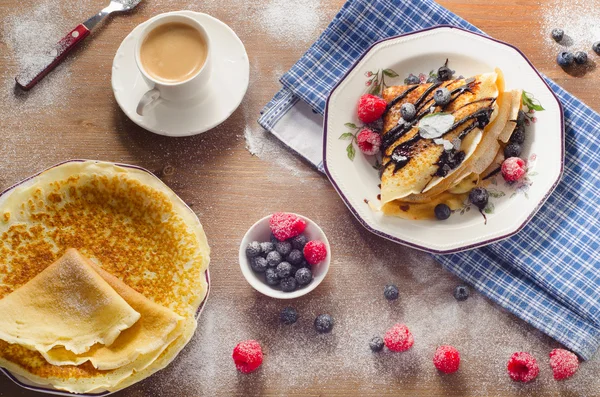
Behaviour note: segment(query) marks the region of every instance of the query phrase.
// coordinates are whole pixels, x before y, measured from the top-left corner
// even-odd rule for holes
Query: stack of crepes
[[[410,219],[423,219],[434,218],[434,207],[441,203],[447,204],[453,210],[461,207],[473,187],[484,184],[483,179],[499,167],[504,158],[502,150],[515,129],[518,113],[521,108],[521,90],[505,91],[504,77],[500,69],[492,73],[481,74],[468,79],[461,78],[435,83],[387,87],[382,94],[389,106],[384,117],[383,138],[384,155],[381,182],[381,209],[385,214]],[[450,117],[450,123],[437,135],[423,137],[423,129],[419,126],[433,116]],[[400,107],[406,103],[414,104],[417,110],[416,121],[412,123],[401,123]],[[451,94],[450,104],[438,107],[433,100],[434,92],[440,88],[446,88]]]
[[[209,251],[203,231],[194,214],[159,180],[145,171],[97,162],[72,162],[54,168],[19,186],[1,199],[3,214],[0,229],[2,240],[0,247],[0,366],[35,383],[74,393],[88,393],[119,390],[145,378],[169,364],[193,336],[196,326],[195,313],[207,290],[205,275]]]

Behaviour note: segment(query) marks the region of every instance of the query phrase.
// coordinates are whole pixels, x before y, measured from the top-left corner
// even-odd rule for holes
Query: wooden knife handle
[[[39,64],[29,66],[20,71],[19,75],[15,78],[17,85],[24,90],[29,90],[60,63],[73,48],[74,48],[91,33],[83,24],[80,24],[59,41],[51,50],[46,53],[41,55],[41,60]]]

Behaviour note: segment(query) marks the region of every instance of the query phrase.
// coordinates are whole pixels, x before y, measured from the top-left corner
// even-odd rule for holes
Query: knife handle
[[[90,34],[90,30],[82,24],[80,24],[59,41],[52,49],[42,56],[44,61],[41,64],[27,67],[20,71],[19,75],[15,79],[18,86],[24,90],[29,90],[60,63],[72,49],[73,49]]]

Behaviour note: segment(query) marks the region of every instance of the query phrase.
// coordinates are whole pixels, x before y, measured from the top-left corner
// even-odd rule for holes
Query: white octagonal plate
[[[332,91],[327,102],[324,124],[324,165],[328,177],[350,210],[367,229],[380,236],[402,244],[433,253],[452,253],[485,245],[512,236],[527,224],[553,191],[562,176],[564,157],[564,127],[562,105],[534,67],[517,48],[494,39],[450,26],[440,26],[387,39],[374,44],[352,67]],[[390,73],[385,77],[387,85],[401,85],[408,74],[428,73],[442,65],[448,57],[451,70],[466,77],[493,71],[497,66],[504,72],[507,90],[522,89],[533,95],[545,109],[529,116],[535,117],[527,128],[527,136],[521,156],[528,162],[528,174],[519,182],[510,186],[499,176],[494,178],[491,185],[492,197],[486,224],[481,214],[475,210],[456,211],[447,221],[427,220],[415,221],[386,216],[372,210],[367,202],[377,202],[380,193],[378,172],[373,168],[373,160],[357,151],[354,160],[349,160],[346,149],[350,141],[338,138],[347,131],[346,123],[359,124],[356,108],[359,97],[368,91],[368,82],[378,70],[391,69],[400,76]]]

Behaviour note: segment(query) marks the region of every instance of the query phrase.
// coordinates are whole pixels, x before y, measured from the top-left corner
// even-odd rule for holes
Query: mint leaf
[[[530,109],[532,109],[538,111],[543,111],[545,110],[537,99],[532,94],[525,91],[523,91],[522,96],[523,103]]]
[[[347,133],[343,133],[339,138],[340,140],[353,139],[354,137],[354,135],[352,133],[348,132]]]
[[[353,123],[348,123],[344,124],[344,125],[349,128],[355,129],[359,128]]]
[[[352,142],[347,146],[346,151],[347,149],[347,155],[350,160],[353,161],[355,157],[355,150],[353,146]]]
[[[394,71],[390,69],[386,69],[382,72],[387,76],[393,78],[398,77],[398,74]]]

